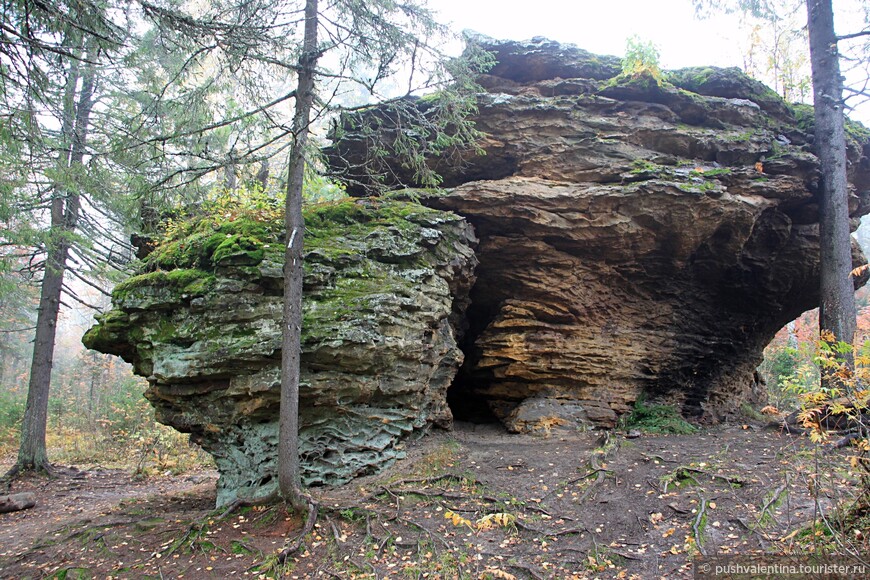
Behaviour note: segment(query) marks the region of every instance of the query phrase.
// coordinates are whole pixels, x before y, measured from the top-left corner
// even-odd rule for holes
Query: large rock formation
[[[476,263],[472,248],[476,240],[469,225],[456,215],[402,202],[351,200],[307,209],[305,300],[300,408],[300,450],[305,484],[337,484],[384,467],[402,455],[401,442],[435,424],[448,427],[453,419],[444,398],[463,356],[456,343]],[[83,339],[88,347],[121,356],[150,381],[146,396],[155,407],[157,420],[187,433],[214,457],[221,475],[218,485],[218,505],[237,497],[257,497],[273,491],[278,482],[275,476],[280,365],[283,234],[274,221],[253,214],[193,220],[147,257],[142,270],[150,270],[119,285],[113,292],[113,307]]]
[[[718,420],[752,397],[758,386],[754,372],[767,342],[787,322],[818,303],[818,165],[808,132],[811,110],[787,107],[773,91],[733,69],[697,68],[670,72],[662,83],[651,74],[620,76],[619,61],[541,39],[523,43],[479,40],[496,55],[499,64],[480,81],[489,93],[480,96],[477,126],[485,135],[482,154],[466,154],[464,164],[444,165],[432,160],[452,190],[432,194],[424,203],[464,215],[475,227],[480,239],[478,281],[472,291],[465,364],[453,393],[454,411],[481,399],[512,429],[529,430],[552,422],[612,424],[642,393],[678,404],[686,415]],[[870,183],[870,143],[860,127],[853,126],[849,169],[853,190],[853,217],[866,213]],[[365,136],[355,133],[350,124],[330,151],[335,166],[358,183],[365,180],[352,172],[370,158]],[[393,162],[398,180],[413,181]],[[853,261],[864,263],[856,245]],[[365,126],[365,118],[356,118],[355,126]]]
[[[716,420],[730,414],[758,388],[754,372],[765,345],[781,325],[818,303],[818,161],[813,154],[807,109],[787,107],[773,92],[736,71],[707,68],[674,71],[660,84],[652,74],[622,77],[618,60],[538,39],[527,43],[482,41],[500,62],[482,81],[477,127],[484,133],[480,150],[432,162],[450,189],[405,193],[427,204],[370,199],[317,206],[308,210],[301,431],[303,474],[307,484],[333,484],[382,467],[401,455],[401,441],[435,424],[449,426],[454,413],[484,407],[513,430],[531,431],[559,426],[612,426],[641,394],[678,404],[685,415]],[[89,347],[123,356],[150,382],[148,393],[160,421],[187,432],[215,456],[220,472],[219,503],[274,490],[281,309],[281,232],[265,211],[199,219],[177,229],[143,261],[142,273],[115,288],[113,309],[84,338]],[[345,127],[329,154],[354,187],[365,189],[365,178],[353,168],[377,166],[365,132],[366,116],[377,117],[381,137],[390,140],[389,112],[371,108]],[[870,140],[854,126],[849,148],[854,217],[868,212]],[[397,161],[376,182],[414,183]]]

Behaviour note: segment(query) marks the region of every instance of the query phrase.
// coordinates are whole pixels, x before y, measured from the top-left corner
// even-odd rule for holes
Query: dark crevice
[[[460,371],[447,393],[447,402],[452,412],[454,420],[478,424],[499,423],[498,419],[493,413],[486,398],[476,393],[473,389],[479,382],[467,380],[469,377]]]
[[[477,340],[499,312],[498,306],[483,299],[485,294],[478,282],[470,292],[471,302],[466,311],[465,320],[468,326],[459,343],[459,347],[465,355],[465,359],[447,393],[447,402],[455,420],[480,424],[500,422],[491,410],[488,400],[479,393],[480,387],[485,387],[480,376],[473,372],[480,357],[480,352],[476,345]]]

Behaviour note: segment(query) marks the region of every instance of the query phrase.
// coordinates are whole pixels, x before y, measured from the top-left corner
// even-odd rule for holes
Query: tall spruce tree
[[[837,36],[835,32],[832,0],[806,0],[814,101],[815,133],[814,146],[820,161],[821,176],[820,229],[820,331],[824,334],[831,333],[835,341],[852,345],[857,325],[853,282],[850,275],[852,264],[848,199],[847,164],[844,122],[843,81],[841,77]],[[850,369],[854,365],[852,351],[843,354]],[[828,379],[823,373],[823,381]]]
[[[33,251],[28,269],[41,275],[40,289],[27,400],[17,461],[10,473],[50,470],[46,449],[46,427],[49,393],[59,312],[64,295],[78,298],[64,281],[71,252],[77,243],[88,180],[86,169],[95,99],[100,74],[98,70],[106,54],[121,44],[123,30],[106,17],[107,5],[85,1],[80,2],[4,3],[4,25],[0,34],[0,92],[2,136],[23,166],[14,180],[3,183],[11,201],[4,210],[21,214],[16,221],[20,231],[6,230],[3,242],[17,246],[30,245]],[[98,262],[84,250],[77,253],[82,262]]]
[[[303,41],[298,61],[295,112],[293,120],[293,141],[290,151],[285,209],[286,244],[285,248],[282,349],[278,460],[279,492],[288,503],[298,509],[311,503],[302,490],[298,448],[298,415],[299,401],[303,284],[304,217],[302,212],[306,148],[311,120],[311,112],[315,97],[315,80],[316,68],[320,55],[317,39],[318,25],[318,0],[305,0]]]
[[[852,269],[848,198],[847,165],[844,122],[845,102],[843,80],[840,69],[841,54],[839,45],[841,41],[870,36],[870,22],[864,22],[864,29],[841,35],[836,34],[833,0],[806,0],[807,28],[809,40],[814,100],[815,134],[814,147],[820,161],[821,180],[819,185],[820,207],[820,310],[819,325],[822,336],[831,335],[834,341],[852,344],[856,327],[856,316],[853,281],[850,274]],[[698,9],[746,10],[759,17],[773,19],[777,18],[776,3],[770,0],[694,0]],[[844,352],[846,365],[851,369],[853,365],[851,352]],[[865,63],[870,62],[870,53],[864,51],[860,57]],[[861,94],[861,90],[850,90],[853,95]],[[826,382],[830,378],[823,375],[822,380]]]

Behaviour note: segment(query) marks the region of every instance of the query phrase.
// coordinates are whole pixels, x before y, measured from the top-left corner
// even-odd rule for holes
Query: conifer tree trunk
[[[284,278],[284,325],[282,341],[281,393],[279,425],[278,469],[279,489],[283,499],[298,510],[310,504],[301,487],[298,445],[300,361],[302,316],[304,220],[302,212],[302,199],[305,165],[305,150],[308,138],[311,110],[314,99],[314,74],[319,55],[317,51],[318,0],[306,0],[304,38],[299,64],[293,129],[294,139],[290,154],[285,215],[287,242],[285,249]]]
[[[63,282],[70,246],[70,237],[76,228],[81,207],[78,190],[56,183],[51,204],[50,228],[45,266],[41,287],[27,399],[22,427],[20,446],[17,461],[10,474],[26,471],[50,471],[46,448],[46,430],[50,385]],[[66,86],[62,133],[67,148],[62,153],[57,167],[76,170],[81,167],[84,158],[95,84],[95,69],[87,57],[82,71],[78,62],[72,62]]]
[[[842,95],[843,90],[831,0],[807,0],[808,25],[815,112],[815,148],[820,160],[822,174],[820,212],[820,331],[830,331],[836,340],[852,344],[856,328],[856,316],[853,284],[850,274],[852,268],[844,126]],[[852,357],[849,353],[847,363],[852,366]]]

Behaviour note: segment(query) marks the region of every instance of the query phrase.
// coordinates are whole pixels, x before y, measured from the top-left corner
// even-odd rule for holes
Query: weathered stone
[[[424,432],[431,424],[450,426],[452,417],[444,397],[464,356],[456,344],[458,324],[463,317],[476,261],[472,249],[476,241],[469,225],[456,215],[404,202],[350,200],[307,210],[306,265],[300,417],[300,450],[305,484],[336,484],[382,468],[402,456],[402,440]],[[217,502],[223,505],[237,496],[256,497],[272,491],[277,484],[275,470],[280,380],[282,233],[275,224],[204,219],[156,249],[147,259],[145,268],[175,266],[175,270],[145,273],[119,285],[114,294],[114,306],[84,338],[86,346],[125,357],[151,383],[145,396],[153,403],[158,420],[187,433],[214,457],[221,474]]]
[[[553,429],[576,428],[577,425],[590,424],[591,420],[586,407],[583,402],[572,399],[561,399],[541,397],[532,397],[525,400],[515,407],[505,419],[504,423],[507,429],[512,432],[536,433],[549,434]],[[607,409],[615,424],[616,417],[611,410]],[[596,401],[591,403],[593,407],[600,407],[600,403]]]
[[[760,394],[755,369],[765,345],[781,325],[818,303],[818,171],[806,109],[787,107],[767,90],[733,69],[678,70],[660,84],[649,74],[625,78],[617,60],[539,39],[524,43],[478,39],[501,63],[479,80],[488,92],[479,96],[478,128],[485,133],[478,152],[432,161],[451,190],[408,192],[434,209],[388,200],[347,201],[311,209],[307,218],[301,448],[305,482],[331,484],[380,468],[401,455],[401,442],[433,425],[450,426],[447,387],[455,414],[484,406],[513,430],[536,432],[612,425],[641,396],[678,405],[685,416],[718,421]],[[84,338],[87,345],[125,357],[151,382],[147,393],[161,421],[187,432],[215,456],[220,471],[219,502],[265,494],[275,488],[282,279],[281,231],[274,225],[243,217],[227,223],[200,220],[162,244],[146,258],[145,273],[117,286],[114,306]],[[849,125],[849,162],[853,218],[870,211],[870,140],[864,128]],[[350,127],[328,152],[337,168],[353,179],[370,157],[365,138]],[[414,184],[398,161],[381,177]],[[864,262],[855,246],[853,262]],[[381,128],[389,136],[388,114]],[[360,114],[380,115],[376,107]]]
[[[665,75],[674,83],[656,81],[651,75],[621,76],[614,60],[539,39],[524,43],[478,40],[501,61],[481,82],[489,92],[480,96],[477,128],[484,132],[483,155],[468,154],[463,166],[440,168],[453,189],[423,202],[466,216],[480,237],[478,278],[468,313],[470,327],[464,349],[468,355],[451,397],[457,412],[482,400],[512,429],[537,429],[529,414],[551,399],[543,416],[610,426],[642,394],[678,405],[685,415],[717,421],[760,393],[754,372],[766,344],[783,324],[818,304],[818,167],[804,111],[797,118],[774,92],[734,69],[686,69]],[[852,217],[867,213],[870,196],[870,140],[860,130],[851,131],[849,177],[853,186]],[[360,164],[368,154],[351,130],[333,148],[335,164]],[[865,261],[855,245],[854,264]]]

